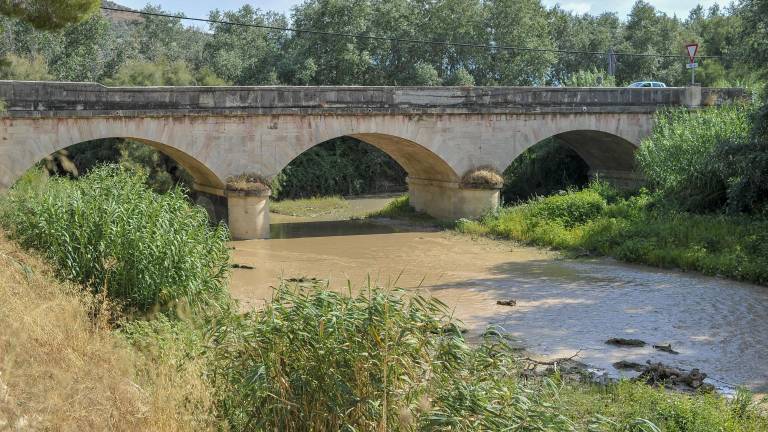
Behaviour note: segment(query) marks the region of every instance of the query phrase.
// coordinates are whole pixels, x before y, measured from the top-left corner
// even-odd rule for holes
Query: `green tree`
[[[20,19],[39,29],[50,30],[60,29],[69,24],[80,22],[95,12],[101,4],[101,0],[0,0],[0,14]]]
[[[598,70],[607,68],[608,62],[608,53],[611,48],[615,49],[622,43],[622,25],[616,13],[604,13],[598,16],[586,15],[576,15],[556,7],[549,11],[549,17],[552,35],[558,49],[565,50],[597,52],[601,54],[563,53],[559,53],[550,73],[550,81],[554,84],[561,84],[578,71]]]
[[[441,82],[437,70],[430,64],[423,62],[418,62],[413,65],[410,76],[408,78],[408,85],[421,86],[435,86],[440,85]]]
[[[132,30],[132,49],[136,51],[134,55],[144,60],[155,62],[166,60],[172,62],[183,60],[191,65],[200,67],[206,62],[203,57],[203,48],[209,36],[196,28],[184,26],[182,19],[183,15],[178,13],[176,17],[166,17],[143,15],[142,20],[137,23]],[[142,11],[152,13],[173,15],[157,6],[147,5]]]
[[[11,80],[43,81],[52,79],[54,77],[49,73],[47,64],[41,56],[37,56],[30,58],[20,57],[14,54],[10,54],[0,62],[0,79]]]
[[[743,24],[741,29],[740,38],[742,49],[742,55],[746,56],[754,67],[761,71],[764,77],[768,75],[768,47],[766,43],[768,37],[768,0],[742,0],[739,5],[738,15],[741,19]]]
[[[587,70],[581,70],[571,74],[565,82],[564,85],[570,87],[616,87],[615,77],[609,75],[604,71],[600,70],[599,72],[595,67]]]
[[[312,80],[307,84],[338,85],[354,85],[375,84],[371,79],[376,77],[374,60],[372,54],[367,48],[367,42],[356,38],[338,37],[320,34],[296,33],[286,45],[295,64],[300,65],[310,61],[315,68]],[[294,10],[292,20],[295,27],[312,29],[325,32],[333,32],[353,34],[369,34],[373,32],[374,15],[371,0],[309,0]],[[287,82],[297,82],[295,78],[287,76]],[[282,67],[286,71],[291,71],[291,67]],[[300,68],[293,71],[304,71]]]
[[[474,86],[475,82],[474,78],[467,70],[462,67],[452,72],[450,76],[448,76],[444,82],[445,85],[452,86]]]
[[[544,8],[539,0],[490,0],[485,3],[486,28],[491,32],[493,43],[499,46],[514,46],[554,49],[554,43],[550,35],[549,25]],[[485,85],[541,85],[545,83],[547,74],[555,60],[555,55],[550,52],[511,50],[496,50],[489,55],[483,67],[484,78],[480,82]]]
[[[624,32],[624,41],[617,51],[645,54],[649,56],[619,56],[618,60],[617,81],[622,82],[630,82],[640,80],[659,80],[671,84],[680,84],[684,76],[684,39],[682,26],[679,20],[656,10],[653,6],[648,3],[638,0],[634,5],[629,15]],[[658,57],[664,54],[679,54],[681,57]]]
[[[261,85],[278,83],[277,68],[282,55],[281,48],[287,36],[284,32],[266,30],[261,28],[234,26],[226,24],[211,24],[212,37],[207,39],[203,49],[207,67],[225,80],[240,85]],[[237,11],[222,12],[215,10],[210,13],[210,19],[247,24],[283,27],[287,26],[287,21],[283,15],[270,12],[264,13],[246,4]]]

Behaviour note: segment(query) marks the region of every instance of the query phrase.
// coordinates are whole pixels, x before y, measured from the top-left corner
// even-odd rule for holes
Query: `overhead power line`
[[[283,27],[249,23],[243,23],[230,21],[188,17],[176,15],[100,6],[102,10],[129,13],[140,15],[158,17],[178,19],[182,20],[244,27],[257,28],[276,31],[319,35],[355,39],[362,39],[403,43],[428,45],[449,46],[468,48],[479,48],[504,51],[542,52],[548,52],[562,54],[574,54],[607,55],[608,52],[583,50],[574,50],[528,47],[512,46],[465,42],[456,42],[381,36],[327,31],[289,27]],[[616,56],[655,57],[666,58],[687,58],[686,54],[660,54],[646,53],[612,52]],[[702,55],[696,58],[719,58],[722,56]]]

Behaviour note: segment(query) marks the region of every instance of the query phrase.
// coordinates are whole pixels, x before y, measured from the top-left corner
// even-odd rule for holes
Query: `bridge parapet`
[[[278,86],[248,87],[108,87],[91,83],[0,81],[0,99],[5,100],[8,116],[17,117],[167,116],[210,115],[354,114],[359,115],[384,114],[450,114],[593,113],[651,113],[664,106],[684,106],[715,105],[749,97],[742,88],[701,88],[695,87],[651,88],[483,87],[374,87],[352,86],[304,87]]]

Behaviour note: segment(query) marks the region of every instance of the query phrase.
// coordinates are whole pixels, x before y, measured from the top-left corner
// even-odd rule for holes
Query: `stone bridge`
[[[0,99],[5,101],[6,111],[0,115],[0,188],[10,187],[24,172],[46,156],[77,143],[106,138],[127,138],[143,142],[172,157],[194,177],[197,200],[215,217],[227,220],[234,238],[263,238],[269,236],[268,194],[227,190],[227,178],[253,172],[270,179],[304,151],[328,140],[346,135],[368,143],[391,155],[407,172],[411,205],[438,218],[472,217],[498,205],[499,189],[476,189],[462,184],[462,176],[476,168],[490,168],[500,173],[523,151],[547,138],[557,137],[579,154],[591,168],[591,173],[617,183],[634,182],[633,152],[652,129],[653,113],[661,107],[695,107],[719,104],[746,96],[742,89],[672,88],[399,87],[180,87],[112,88],[90,83],[0,81]]]

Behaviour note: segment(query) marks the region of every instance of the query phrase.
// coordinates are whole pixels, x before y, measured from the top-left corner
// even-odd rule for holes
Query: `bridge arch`
[[[590,177],[598,176],[621,187],[636,186],[641,180],[641,176],[635,171],[635,152],[639,147],[641,139],[639,134],[634,131],[628,136],[619,132],[622,128],[604,129],[577,126],[573,128],[565,128],[554,130],[541,134],[534,134],[520,146],[516,146],[516,152],[500,166],[500,170],[505,170],[519,157],[526,151],[548,139],[555,138],[566,147],[572,150],[588,165]]]
[[[625,138],[608,132],[589,130],[574,130],[553,135],[578,154],[590,167],[594,171],[631,171],[635,168],[634,156],[637,146]]]
[[[331,137],[322,136],[307,144],[297,153],[289,155],[278,167],[278,172],[285,168],[293,161],[314,147],[337,138],[347,137],[355,139],[377,148],[397,162],[406,172],[410,179],[422,179],[440,182],[458,182],[458,175],[445,160],[428,148],[411,140],[398,136],[386,133],[370,132],[353,132]]]
[[[168,156],[191,175],[196,184],[212,188],[223,189],[225,184],[223,179],[218,175],[202,161],[188,150],[169,143],[161,138],[141,134],[141,129],[100,127],[77,128],[61,126],[51,130],[45,130],[40,133],[14,139],[15,150],[0,162],[0,184],[0,188],[8,188],[29,169],[37,163],[50,155],[78,144],[100,140],[117,139],[126,139],[144,144]]]

